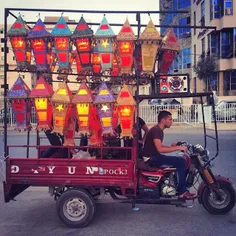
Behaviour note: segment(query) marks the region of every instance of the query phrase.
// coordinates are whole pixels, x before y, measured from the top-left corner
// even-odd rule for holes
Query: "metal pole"
[[[28,130],[27,133],[27,148],[26,157],[29,158],[29,149],[30,135],[30,130]]]
[[[203,101],[203,97],[202,96],[200,97],[201,103],[202,114],[203,122],[204,136],[204,150],[206,148],[207,144],[206,130],[205,117],[204,112]]]

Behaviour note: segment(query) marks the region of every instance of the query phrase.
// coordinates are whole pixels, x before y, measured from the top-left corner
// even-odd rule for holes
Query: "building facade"
[[[190,8],[192,0],[159,0],[160,11],[174,11],[185,10],[190,12],[182,14],[172,13],[164,13],[160,14],[160,25],[167,25],[171,27],[173,25],[177,25],[181,27],[181,25],[188,26],[186,25],[191,25],[191,12]],[[191,28],[174,28],[175,35],[179,41],[180,47],[180,53],[176,56],[174,61],[170,69],[170,73],[189,73],[191,78],[192,69],[191,68],[192,63],[191,62]],[[163,36],[169,28],[165,27],[161,27],[160,31]]]
[[[191,49],[193,53],[192,57],[193,65],[197,63],[199,56],[212,55],[217,61],[217,71],[214,76],[210,79],[210,84],[206,84],[198,79],[193,70],[192,73],[192,86],[195,91],[199,92],[203,90],[209,90],[209,88],[217,92],[219,96],[230,96],[236,95],[236,0],[192,0],[191,11],[191,16],[193,25],[205,25],[216,26],[216,30],[200,29],[192,29],[192,45]]]

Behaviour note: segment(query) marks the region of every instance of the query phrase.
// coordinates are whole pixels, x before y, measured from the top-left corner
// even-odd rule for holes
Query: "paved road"
[[[54,235],[61,236],[90,236],[94,235],[99,236],[111,236],[119,235],[130,236],[134,235],[151,236],[187,235],[196,236],[202,235],[207,236],[236,236],[236,208],[226,215],[214,216],[205,211],[203,207],[196,203],[193,209],[178,208],[170,206],[139,205],[140,209],[138,212],[133,212],[130,205],[122,204],[102,204],[98,205],[96,215],[93,221],[88,227],[81,229],[73,229],[67,228],[59,222],[56,215],[55,204],[54,200],[48,195],[46,188],[31,188],[18,196],[16,202],[11,202],[7,204],[3,203],[2,189],[0,186],[0,236],[39,236],[37,235],[50,236]],[[230,178],[236,184],[236,141],[235,143],[236,132],[232,131],[224,132],[219,133],[220,139],[220,157],[215,161],[214,173],[224,175]],[[193,143],[203,143],[201,130],[181,128],[177,127],[167,131],[165,140],[167,144],[175,140],[186,140]],[[12,133],[9,137],[9,143],[25,144],[26,140],[24,135]],[[16,149],[10,154],[23,157],[23,150]],[[214,142],[209,140],[209,149],[213,154],[214,148]],[[4,150],[1,142],[0,151]],[[36,140],[33,136],[32,143]],[[30,155],[34,155],[33,150]],[[1,175],[0,181],[3,180]]]

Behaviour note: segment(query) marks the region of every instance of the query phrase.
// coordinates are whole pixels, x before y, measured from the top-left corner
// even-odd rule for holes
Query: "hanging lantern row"
[[[31,112],[31,108],[34,103],[38,124],[36,130],[52,130],[53,133],[57,133],[64,136],[64,145],[68,146],[75,145],[74,141],[76,126],[78,126],[78,133],[84,135],[89,135],[91,144],[102,144],[102,137],[105,136],[114,135],[114,128],[120,122],[122,132],[121,137],[132,137],[132,133],[134,117],[134,113],[136,104],[127,85],[124,85],[116,99],[111,91],[107,86],[106,83],[102,83],[96,96],[94,97],[91,91],[88,87],[85,82],[82,82],[78,90],[74,96],[65,81],[60,83],[57,90],[54,92],[50,84],[46,81],[44,77],[41,75],[32,91],[30,90],[20,76],[18,78],[8,93],[8,99],[10,100],[15,117],[18,130],[30,130],[31,128],[30,122]]]
[[[10,39],[17,63],[17,69],[22,70],[32,69],[31,62],[31,49],[33,52],[37,71],[46,72],[53,72],[57,63],[59,73],[71,73],[71,64],[75,61],[78,74],[98,74],[107,70],[112,75],[132,75],[134,70],[139,71],[141,75],[154,77],[155,64],[158,59],[160,73],[164,73],[170,66],[173,61],[173,57],[179,50],[179,45],[172,29],[162,40],[151,19],[143,32],[138,39],[136,37],[127,19],[118,35],[115,35],[105,16],[103,18],[95,34],[82,17],[72,34],[64,18],[61,16],[50,34],[43,23],[40,18],[31,30],[27,26],[20,15],[7,34]],[[65,79],[66,76],[59,75],[60,79]]]

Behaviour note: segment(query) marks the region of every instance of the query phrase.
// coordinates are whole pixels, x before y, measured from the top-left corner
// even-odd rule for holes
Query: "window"
[[[4,52],[4,48],[2,46],[1,51],[2,52]]]
[[[179,0],[179,9],[189,7],[191,4],[191,0]]]
[[[231,73],[231,90],[236,90],[236,70],[232,70]]]
[[[217,36],[214,32],[212,33],[211,34],[211,54],[217,54]]]
[[[221,0],[210,0],[210,17],[211,21],[213,19],[217,19],[221,17],[221,10],[220,12],[221,6],[220,7],[221,3]]]
[[[228,30],[229,31],[222,31],[221,34],[221,57],[224,58],[232,58],[233,54],[233,45],[232,40],[233,36],[232,31]]]
[[[210,34],[208,34],[207,37],[207,47],[208,45],[207,49],[207,53],[210,54],[210,50],[211,46],[210,48],[211,44],[210,39]]]
[[[204,56],[205,52],[205,39],[204,37],[201,41],[202,49],[202,53]]]
[[[232,0],[225,0],[224,3],[224,15],[233,15]]]
[[[182,55],[183,61],[183,69],[186,69],[191,67],[191,49],[189,48],[185,48],[181,51],[183,51]]]
[[[196,45],[194,45],[194,65],[196,65],[196,57],[197,59],[196,52]]]
[[[3,61],[4,60],[4,56],[1,56],[1,60]]]
[[[178,31],[179,29],[178,36],[180,37],[178,37],[179,39],[191,37],[191,29],[189,28],[179,28]],[[182,26],[190,25],[190,17],[187,17],[179,19],[179,26],[184,25]]]
[[[234,57],[236,57],[236,28],[234,28],[234,33],[233,31],[234,37]]]
[[[205,2],[204,0],[201,4],[201,18],[200,23],[201,21],[201,26],[204,26],[205,24]]]
[[[194,11],[194,26],[196,26],[196,11]],[[196,35],[196,28],[194,28],[194,35]]]
[[[223,72],[225,73],[223,74],[224,78],[224,95],[229,95],[229,91],[234,90],[236,90],[236,70],[228,70]]]

